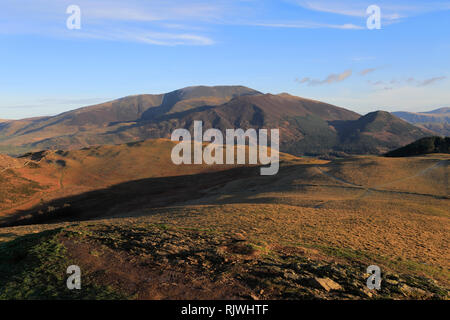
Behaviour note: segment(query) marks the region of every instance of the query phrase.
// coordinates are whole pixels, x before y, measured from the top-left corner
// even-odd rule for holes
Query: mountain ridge
[[[279,128],[281,139],[280,143],[281,151],[297,155],[324,155],[336,153],[365,154],[369,153],[380,154],[401,146],[433,133],[425,129],[418,128],[403,121],[388,113],[373,113],[362,116],[350,110],[315,100],[293,96],[289,94],[264,94],[256,90],[242,86],[193,86],[162,94],[133,95],[110,101],[65,112],[55,116],[0,122],[0,152],[15,155],[48,149],[77,149],[90,146],[126,143],[156,138],[170,138],[171,132],[178,128],[192,129],[194,120],[202,120],[205,129],[216,128],[223,131],[227,129],[240,128],[245,129]]]
[[[393,112],[393,114],[399,117],[408,122],[420,127],[425,128],[434,132],[442,136],[450,136],[450,107],[443,107],[441,108],[425,112],[407,112],[401,111],[397,112]]]

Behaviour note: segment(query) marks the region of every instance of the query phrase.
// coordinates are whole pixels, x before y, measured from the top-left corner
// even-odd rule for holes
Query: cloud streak
[[[54,37],[100,39],[115,41],[124,41],[166,46],[188,45],[199,46],[207,46],[215,43],[214,34],[218,26],[238,26],[274,28],[311,29],[362,30],[366,28],[365,21],[343,21],[325,20],[321,17],[315,17],[313,22],[300,19],[296,21],[285,19],[281,15],[275,16],[268,3],[250,0],[185,0],[130,0],[126,1],[108,0],[59,0],[2,0],[2,10],[0,10],[0,34],[30,34]],[[350,17],[364,17],[366,6],[362,6],[353,0],[343,4],[324,0],[308,1],[284,0],[295,4],[291,9],[301,11],[301,7],[320,12],[333,13]],[[83,29],[69,32],[65,28],[65,21],[68,16],[65,11],[68,6],[76,3],[81,9]]]
[[[450,10],[450,3],[439,0],[430,0],[426,1],[420,0],[398,0],[394,2],[391,0],[377,0],[375,3],[370,0],[348,0],[344,1],[324,0],[292,0],[293,2],[302,7],[309,10],[331,14],[360,18],[367,17],[366,10],[372,4],[378,5],[381,9],[382,13],[382,19],[386,21],[393,21],[430,12]]]
[[[0,12],[0,33],[15,34],[35,34],[55,37],[99,39],[117,41],[123,41],[165,46],[188,45],[201,46],[215,44],[210,36],[206,35],[200,26],[221,18],[225,10],[224,2],[220,0],[216,3],[212,3],[205,0],[188,1],[164,0],[156,0],[148,1],[130,0],[126,2],[110,0],[99,0],[95,1],[85,0],[70,1],[66,0],[59,1],[41,0],[3,0]],[[66,13],[66,9],[71,3],[79,6],[81,10],[81,30],[66,30],[64,21],[70,16]]]
[[[248,25],[275,28],[281,28],[304,29],[319,29],[326,28],[330,29],[353,30],[361,30],[366,28],[353,24],[326,24],[322,23],[300,22],[293,22],[289,23],[252,23]]]
[[[390,89],[388,90],[393,89],[393,86],[399,86],[406,85],[418,87],[423,87],[430,86],[446,79],[448,78],[445,76],[438,76],[430,78],[421,80],[420,80],[413,78],[415,77],[410,77],[404,80],[393,79],[389,81],[384,81],[380,80],[376,81],[368,80],[368,83],[374,86],[384,86],[384,90]]]
[[[423,80],[419,85],[422,86],[427,86],[435,83],[446,79],[446,76],[441,76],[439,77],[435,77]]]
[[[341,82],[348,78],[352,75],[352,70],[349,69],[341,73],[335,74],[333,73],[329,75],[324,79],[322,80],[312,79],[308,77],[305,77],[301,79],[296,79],[297,82],[301,84],[306,84],[310,86],[314,86],[327,84],[331,84]]]
[[[359,72],[360,75],[363,76],[364,76],[375,71],[377,69],[375,68],[368,68],[366,69],[365,69]]]

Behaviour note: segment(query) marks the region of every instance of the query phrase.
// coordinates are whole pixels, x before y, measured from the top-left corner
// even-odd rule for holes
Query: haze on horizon
[[[90,1],[4,0],[0,16],[0,66],[3,76],[0,81],[0,119],[13,119],[56,114],[76,108],[130,95],[148,93],[159,94],[194,85],[243,85],[265,93],[286,93],[331,103],[364,114],[373,110],[400,111],[425,111],[450,106],[450,1],[369,1],[293,0],[271,1],[236,0],[154,1],[132,0],[125,2],[109,0]],[[366,8],[373,3],[381,8],[382,30],[368,30]],[[81,8],[81,30],[70,30],[66,28],[67,7],[74,4]]]

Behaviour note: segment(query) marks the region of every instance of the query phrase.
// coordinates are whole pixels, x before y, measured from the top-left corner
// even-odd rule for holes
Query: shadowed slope
[[[421,155],[433,153],[450,153],[450,137],[443,138],[439,137],[426,137],[428,138],[423,138],[401,148],[388,152],[385,156],[392,157],[404,157]]]

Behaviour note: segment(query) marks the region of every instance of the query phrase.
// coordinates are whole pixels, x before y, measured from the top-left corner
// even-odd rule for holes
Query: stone
[[[332,290],[342,290],[343,288],[339,284],[332,280],[328,278],[319,278],[315,277],[309,279],[308,282],[311,286],[316,287],[314,288],[322,289],[328,292]]]
[[[405,284],[403,284],[400,288],[400,289],[405,296],[408,296],[416,298],[421,297],[425,297],[428,295],[427,292],[419,288],[411,287]]]
[[[235,233],[232,237],[233,240],[237,242],[244,241],[246,241],[246,237],[241,233]]]
[[[284,272],[284,274],[283,275],[285,279],[293,280],[295,281],[299,279],[301,277],[295,273],[291,271],[292,272]]]

